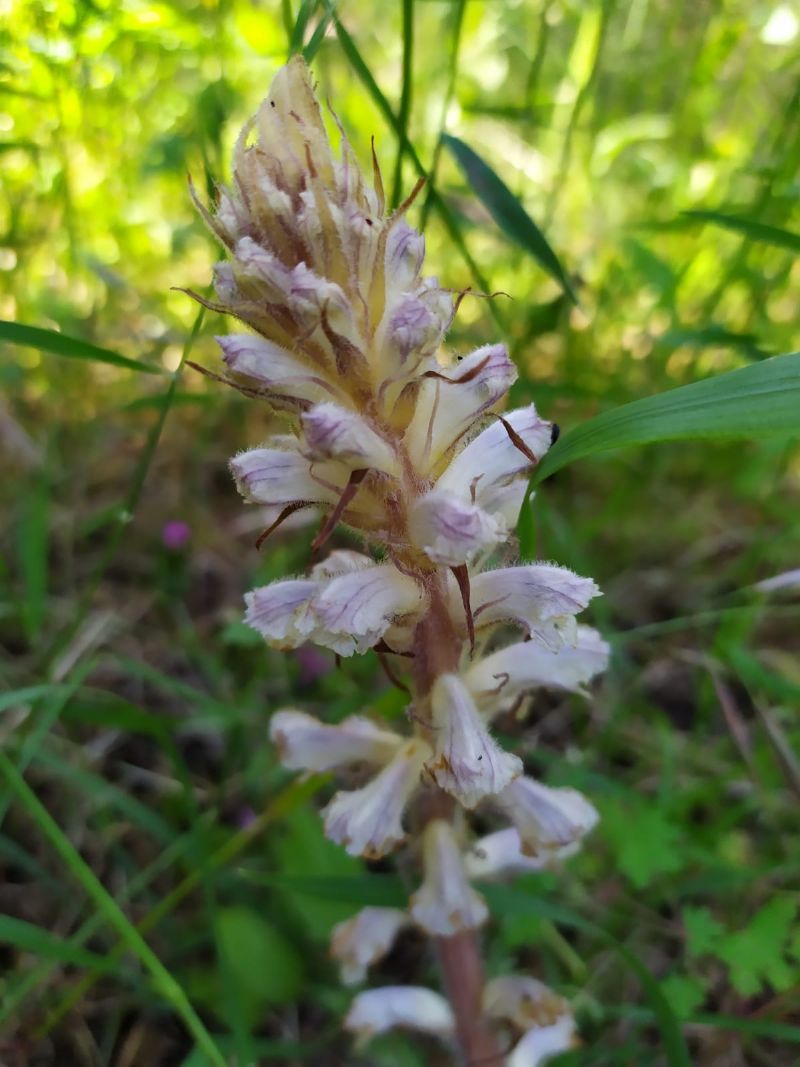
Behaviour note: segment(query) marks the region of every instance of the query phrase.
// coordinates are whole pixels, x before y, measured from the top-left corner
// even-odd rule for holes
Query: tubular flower
[[[410,910],[412,918],[429,933],[444,936],[452,935],[461,930],[475,928],[483,924],[488,917],[488,910],[482,898],[470,887],[458,845],[449,822],[436,818],[425,827],[423,843],[425,879],[420,889],[410,899]]]
[[[409,922],[406,913],[400,909],[384,907],[366,907],[350,919],[336,925],[332,931],[330,953],[340,964],[343,983],[353,985],[364,980],[368,967],[377,962],[390,950],[399,932]]]
[[[229,255],[214,271],[216,299],[208,305],[237,319],[237,332],[218,339],[228,383],[268,405],[284,420],[281,430],[231,460],[232,477],[243,499],[266,509],[272,523],[258,543],[301,507],[322,518],[313,548],[318,553],[342,523],[364,551],[334,551],[304,572],[247,592],[245,621],[273,647],[291,650],[312,642],[345,657],[375,649],[390,672],[404,673],[412,690],[406,723],[396,732],[357,714],[330,726],[295,708],[273,713],[269,733],[283,764],[291,770],[328,771],[355,767],[372,777],[333,795],[323,812],[325,833],[352,854],[377,859],[405,842],[406,827],[424,827],[424,876],[406,917],[395,909],[367,909],[335,931],[333,949],[348,981],[360,979],[410,920],[443,939],[477,927],[486,919],[486,907],[467,877],[493,877],[558,861],[574,851],[598,818],[590,802],[573,790],[549,788],[522,776],[523,764],[489,733],[490,721],[532,687],[551,686],[581,692],[607,662],[609,648],[597,633],[575,621],[599,590],[593,581],[549,562],[497,567],[496,549],[506,549],[533,470],[550,446],[554,428],[530,405],[500,414],[517,372],[504,344],[486,344],[460,359],[442,347],[455,312],[451,294],[423,272],[425,240],[405,219],[417,190],[395,211],[387,211],[378,161],[367,181],[343,133],[339,154],[333,152],[306,66],[298,56],[278,72],[261,107],[242,132],[234,150],[232,183],[219,191],[214,211],[196,205]],[[445,1001],[429,990],[395,986],[356,997],[345,1025],[364,1036],[404,1024],[447,1035],[455,1022]],[[499,807],[514,824],[461,851],[470,823],[460,817],[458,839],[438,813],[480,805]],[[515,1067],[538,1061],[548,1027],[524,1036],[513,1054]]]

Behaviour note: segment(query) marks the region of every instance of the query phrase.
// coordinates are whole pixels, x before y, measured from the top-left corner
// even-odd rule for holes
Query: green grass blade
[[[776,246],[800,254],[800,234],[792,232],[763,223],[744,216],[732,215],[718,211],[697,209],[685,211],[682,214],[685,218],[708,222],[756,241]]]
[[[400,204],[402,192],[402,164],[406,146],[409,142],[408,133],[408,124],[410,119],[413,82],[414,17],[413,0],[402,0],[403,53],[402,60],[402,87],[397,119],[398,130],[398,148],[395,167],[390,205],[393,210]]]
[[[161,374],[165,373],[161,367],[140,362],[82,340],[65,335],[59,332],[15,322],[0,320],[0,341],[32,347],[45,352],[75,359],[100,362],[132,370],[153,374]]]
[[[603,413],[563,435],[538,467],[533,479],[534,484],[575,460],[609,450],[669,440],[759,438],[769,435],[800,433],[800,353],[777,357],[627,404]]]
[[[101,968],[104,962],[103,957],[64,940],[47,930],[11,916],[1,915],[0,920],[0,943],[10,945],[23,952],[29,952],[43,959],[57,963],[90,969]]]
[[[66,867],[113,929],[117,932],[128,949],[135,954],[151,976],[156,989],[174,1009],[205,1054],[216,1067],[227,1067],[226,1061],[210,1034],[192,1007],[184,991],[154,953],[135,926],[131,923],[27,784],[6,755],[0,751],[0,770],[10,791],[27,811],[40,831],[57,853]]]
[[[309,20],[317,6],[317,0],[302,0],[298,10],[297,16],[293,26],[289,44],[289,54],[290,56],[300,53],[303,49],[303,44]]]
[[[445,134],[441,140],[453,155],[470,185],[499,227],[508,238],[532,255],[536,260],[558,283],[574,303],[578,303],[577,296],[571,283],[558,258],[542,232],[526,211],[518,199],[489,165],[469,146],[454,136]]]

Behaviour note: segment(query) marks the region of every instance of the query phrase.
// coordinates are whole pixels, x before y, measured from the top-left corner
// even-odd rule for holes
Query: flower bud
[[[423,846],[425,878],[419,890],[410,899],[410,910],[413,920],[431,935],[452,936],[460,931],[480,927],[488,917],[488,909],[482,897],[470,886],[461,856],[461,852],[450,824],[444,820],[436,819],[428,823],[424,831]]]

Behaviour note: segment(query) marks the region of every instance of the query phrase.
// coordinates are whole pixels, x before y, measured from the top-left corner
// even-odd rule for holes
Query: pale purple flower
[[[423,836],[424,880],[421,886],[410,898],[410,913],[415,922],[432,935],[451,936],[462,930],[477,928],[488,919],[488,909],[484,900],[470,885],[459,846],[450,823],[441,819],[434,819],[427,824]]]
[[[351,716],[334,725],[326,724],[301,711],[286,709],[275,713],[270,720],[270,739],[277,748],[282,765],[290,769],[322,772],[360,762],[383,765],[392,759],[402,744],[400,736],[377,725],[363,716]]]
[[[454,1028],[454,1017],[448,1002],[442,995],[424,987],[404,986],[388,986],[362,992],[356,996],[344,1021],[345,1028],[353,1032],[363,1040],[367,1039],[395,1028],[408,1028],[446,1037],[452,1033]]]
[[[518,778],[497,796],[496,801],[512,821],[519,833],[522,853],[533,856],[562,849],[579,841],[597,825],[599,817],[597,811],[584,795],[570,787],[549,787],[528,776]]]
[[[191,528],[185,521],[179,520],[170,520],[162,526],[161,536],[162,544],[169,550],[173,552],[178,552],[185,548],[189,543],[191,536]]]
[[[346,985],[357,984],[365,979],[369,967],[383,958],[393,945],[399,933],[409,920],[405,911],[389,907],[365,907],[351,918],[336,925],[332,931],[330,953],[340,964],[342,980]]]

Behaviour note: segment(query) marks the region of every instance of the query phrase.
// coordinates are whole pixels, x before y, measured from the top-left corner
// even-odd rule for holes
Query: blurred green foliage
[[[372,136],[395,202],[424,170],[431,178],[411,214],[426,229],[431,269],[449,286],[505,295],[464,298],[451,340],[460,350],[504,336],[522,369],[516,393],[568,428],[608,408],[799,347],[800,13],[792,3],[756,0],[686,3],[663,0],[483,0],[215,2],[4,0],[0,33],[0,318],[66,335],[59,351],[8,342],[0,362],[0,443],[7,475],[0,485],[0,729],[7,754],[58,822],[51,826],[21,792],[0,798],[4,921],[0,1059],[16,1065],[209,1063],[198,1021],[228,1061],[403,1066],[446,1062],[442,1049],[391,1036],[359,1056],[337,1031],[348,1000],[325,953],[330,926],[363,904],[398,896],[408,872],[367,871],[324,841],[312,807],[327,781],[291,785],[265,743],[267,714],[290,702],[337,720],[366,704],[378,716],[401,717],[405,701],[369,656],[336,672],[330,660],[268,653],[238,621],[241,591],[306,566],[310,531],[278,535],[260,556],[250,547],[261,527],[243,511],[224,472],[228,456],[267,433],[264,411],[180,366],[185,355],[215,369],[214,335],[229,327],[172,287],[206,290],[218,250],[189,205],[187,173],[210,199],[239,130],[289,52],[306,49],[321,87],[365,162]],[[800,465],[795,444],[779,439],[731,444],[681,443],[573,464],[537,489],[533,534],[538,552],[596,577],[606,593],[592,619],[615,641],[614,667],[591,703],[540,694],[527,710],[518,750],[549,781],[582,787],[596,799],[604,820],[583,854],[564,871],[493,891],[488,968],[534,972],[576,999],[586,1045],[562,1062],[587,1067],[674,1067],[684,1041],[699,1067],[793,1066],[800,1046],[797,821],[800,686],[797,587]],[[496,223],[441,137],[465,144],[500,176],[551,247],[577,293],[577,307],[536,257]],[[437,981],[425,944],[411,936],[376,973],[376,982]],[[114,921],[138,927],[176,985],[165,991],[146,953],[96,906],[98,885],[119,905]],[[82,341],[165,373],[144,375],[107,362]],[[187,543],[170,547],[163,530],[171,519],[187,524]]]

